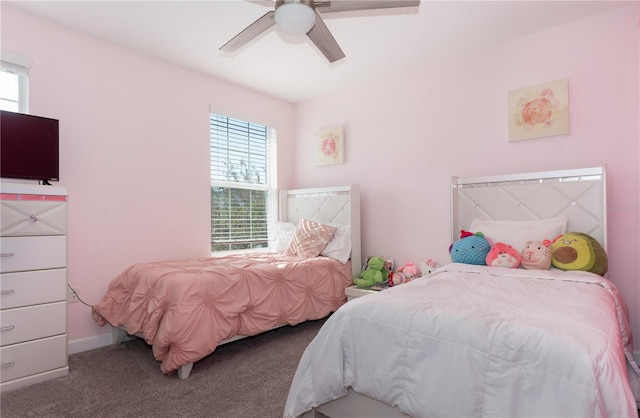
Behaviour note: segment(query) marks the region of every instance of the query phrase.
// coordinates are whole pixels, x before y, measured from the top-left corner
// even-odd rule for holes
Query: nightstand
[[[347,301],[372,293],[374,293],[378,292],[378,290],[366,289],[358,288],[358,287],[354,285],[345,289],[345,294],[347,297]]]

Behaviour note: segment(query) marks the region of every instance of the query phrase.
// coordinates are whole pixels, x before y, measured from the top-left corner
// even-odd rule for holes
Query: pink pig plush
[[[544,240],[542,241],[527,241],[525,248],[521,251],[521,265],[524,269],[545,270],[549,270],[552,262],[551,240]]]
[[[486,264],[489,266],[511,268],[518,268],[521,262],[521,254],[510,245],[501,242],[497,242],[492,247],[486,257]]]

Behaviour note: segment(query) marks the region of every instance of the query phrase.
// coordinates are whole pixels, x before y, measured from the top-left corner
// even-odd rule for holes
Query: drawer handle
[[[0,368],[5,368],[10,367],[15,365],[15,362],[5,362],[7,363],[2,363],[0,366]]]
[[[7,289],[5,290],[1,290],[0,293],[2,295],[11,294],[15,293],[15,290],[13,289]]]
[[[7,325],[9,326],[4,326],[0,327],[0,332],[9,331],[15,329],[15,326],[11,325]]]
[[[15,253],[0,253],[0,257],[11,257],[15,256]]]
[[[38,220],[37,216],[33,214],[28,217],[28,218],[30,222],[37,222]]]

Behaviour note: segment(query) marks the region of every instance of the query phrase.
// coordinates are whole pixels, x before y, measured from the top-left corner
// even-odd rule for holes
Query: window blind
[[[247,249],[268,247],[268,227],[273,216],[274,201],[277,202],[277,196],[272,187],[271,151],[275,142],[275,131],[269,127],[210,112],[210,152],[211,174],[211,239],[212,251]]]

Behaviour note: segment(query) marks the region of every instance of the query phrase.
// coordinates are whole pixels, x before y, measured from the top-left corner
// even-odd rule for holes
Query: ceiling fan
[[[305,34],[323,54],[330,63],[334,62],[346,56],[324,22],[319,12],[325,13],[377,9],[414,7],[419,5],[420,0],[389,0],[385,1],[371,0],[334,0],[330,1],[314,0],[275,0],[275,10],[268,12],[250,25],[222,46],[219,50],[233,52],[243,46],[270,28],[276,25],[283,31],[290,34]],[[265,1],[260,2],[273,5],[273,0]]]

